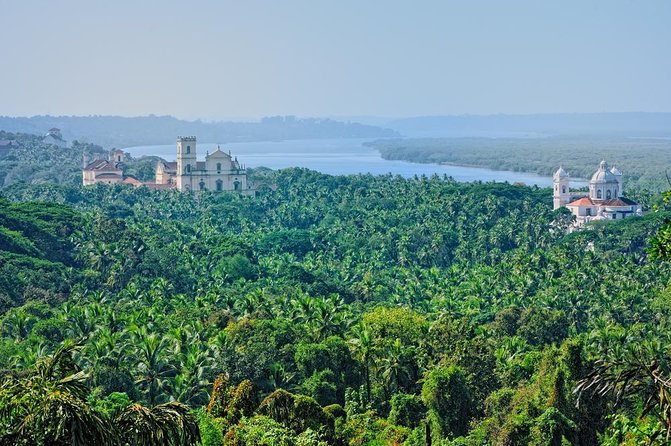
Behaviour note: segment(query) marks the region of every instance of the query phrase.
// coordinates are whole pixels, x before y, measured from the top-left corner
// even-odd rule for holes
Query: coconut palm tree
[[[374,342],[372,334],[366,325],[361,323],[354,329],[353,336],[350,341],[354,355],[363,367],[363,372],[366,385],[366,389],[368,401],[370,401],[371,393],[371,373],[373,354]]]
[[[136,330],[133,334],[133,343],[136,347],[136,354],[138,361],[137,367],[141,375],[136,380],[144,389],[148,403],[152,405],[162,397],[168,389],[170,384],[169,378],[172,378],[175,374],[175,367],[167,357],[170,341],[168,337],[154,333],[148,333],[144,327]]]
[[[89,405],[88,373],[78,367],[73,356],[82,348],[79,344],[65,343],[52,355],[41,358],[29,372],[20,376],[11,375],[4,377],[0,387],[0,445],[35,446],[39,445],[60,446],[116,445],[149,446],[194,446],[201,440],[196,418],[185,404],[173,402],[149,408],[135,404],[124,409],[112,420],[108,419]]]
[[[110,426],[101,416],[88,405],[86,380],[89,376],[74,363],[73,354],[80,349],[80,345],[69,343],[59,348],[53,355],[43,358],[34,366],[29,375],[19,378],[11,376],[5,378],[0,391],[0,444],[29,445],[84,445],[97,444],[105,446],[115,444]]]
[[[133,404],[125,409],[115,417],[114,424],[118,431],[120,439],[120,444],[135,446],[188,446],[195,445],[200,442],[200,433],[196,417],[191,413],[188,406],[177,402],[171,402],[150,408],[145,407],[139,404]]]
[[[668,339],[661,342],[655,339],[629,343],[623,347],[617,346],[601,359],[597,360],[592,372],[579,382],[575,390],[579,397],[585,392],[592,392],[604,396],[612,393],[615,397],[617,405],[627,398],[632,397],[644,402],[642,415],[651,414],[656,414],[665,429],[666,442],[671,441],[671,366]]]

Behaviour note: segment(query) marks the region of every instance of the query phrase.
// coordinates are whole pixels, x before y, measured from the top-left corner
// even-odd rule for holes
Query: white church
[[[212,153],[207,153],[204,161],[197,161],[197,145],[196,137],[177,137],[177,162],[168,162],[161,160],[157,163],[155,174],[155,181],[143,182],[130,175],[124,175],[123,168],[127,154],[120,150],[113,150],[106,159],[97,159],[92,162],[88,159],[88,154],[84,154],[84,163],[82,171],[84,186],[100,183],[109,184],[129,184],[136,187],[145,186],[152,189],[176,189],[183,192],[192,192],[205,191],[222,192],[227,191],[236,192],[242,195],[255,196],[256,190],[253,183],[248,180],[247,168],[229,153],[223,152],[219,147]]]
[[[601,161],[598,169],[593,175],[589,182],[589,191],[588,195],[570,192],[570,176],[561,166],[553,175],[553,199],[554,209],[565,207],[570,210],[576,219],[576,226],[581,227],[590,221],[621,219],[629,217],[642,215],[642,209],[641,205],[623,196],[623,177],[621,172],[615,167],[610,168],[605,161]]]
[[[175,171],[169,171],[167,163],[158,163],[157,168],[156,183],[174,181],[175,188],[181,191],[234,191],[246,195],[255,195],[252,184],[248,182],[246,169],[238,162],[237,157],[233,158],[230,153],[225,153],[218,148],[212,153],[207,153],[204,161],[197,161],[196,137],[177,137],[177,160],[174,166]]]

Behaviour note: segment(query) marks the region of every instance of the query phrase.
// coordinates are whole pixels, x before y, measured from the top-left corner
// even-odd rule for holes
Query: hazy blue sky
[[[292,0],[180,1],[0,0],[0,61],[0,115],[65,114],[116,114],[123,115],[166,114],[190,118],[257,117],[276,114],[311,116],[373,115],[394,117],[435,114],[624,111],[671,111],[671,0],[494,0],[490,1]]]

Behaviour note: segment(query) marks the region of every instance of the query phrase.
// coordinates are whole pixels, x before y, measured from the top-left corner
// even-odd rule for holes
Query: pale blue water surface
[[[313,140],[300,140],[226,143],[218,146],[223,150],[229,152],[247,167],[265,167],[276,169],[291,167],[302,167],[333,175],[342,175],[366,173],[381,175],[389,173],[406,177],[437,174],[450,176],[460,182],[469,182],[473,181],[521,183],[543,187],[552,186],[552,178],[530,173],[492,170],[483,168],[434,164],[423,164],[404,161],[393,161],[383,159],[377,150],[363,145],[366,139],[315,139]],[[141,146],[125,148],[133,157],[148,156],[158,156],[168,161],[174,161],[176,157],[176,144]],[[204,159],[206,153],[216,150],[218,143],[197,143],[198,160]],[[576,181],[576,186],[582,185]]]

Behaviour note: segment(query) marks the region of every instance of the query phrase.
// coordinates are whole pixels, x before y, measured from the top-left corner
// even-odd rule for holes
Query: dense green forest
[[[72,185],[81,184],[81,176],[82,158],[84,151],[95,156],[101,155],[105,152],[100,146],[74,141],[70,147],[65,148],[43,142],[41,137],[37,135],[18,133],[11,133],[0,130],[0,140],[9,140],[16,141],[16,145],[8,150],[0,151],[0,187],[18,183],[52,183]]]
[[[610,165],[616,165],[624,174],[625,188],[639,190],[647,189],[657,193],[670,188],[665,171],[671,163],[671,138],[612,136],[555,136],[540,138],[427,138],[379,140],[368,144],[380,151],[384,159],[401,160],[424,163],[441,163],[485,167],[489,169],[531,172],[550,177],[561,164],[573,178],[590,178],[602,159],[606,159]]]
[[[108,152],[98,145],[74,140],[69,147],[62,147],[44,142],[42,137],[38,135],[0,131],[0,140],[13,140],[16,144],[5,150],[0,151],[0,187],[5,187],[17,184],[59,184],[73,186],[81,184],[82,180],[82,160],[85,153],[89,154],[90,159],[103,158],[108,157]],[[143,157],[136,159],[129,157],[123,167],[125,175],[132,175],[143,181],[154,180],[157,157]]]
[[[278,188],[261,190],[256,200],[232,194],[190,194],[117,186],[82,187],[52,184],[16,184],[3,188],[0,204],[0,444],[33,444],[242,445],[656,445],[667,444],[671,422],[669,335],[671,265],[666,262],[671,231],[657,232],[671,216],[664,204],[646,215],[567,234],[570,217],[565,210],[551,211],[551,190],[503,184],[462,184],[440,177],[407,179],[391,176],[329,176],[302,169],[263,172],[265,182]]]

